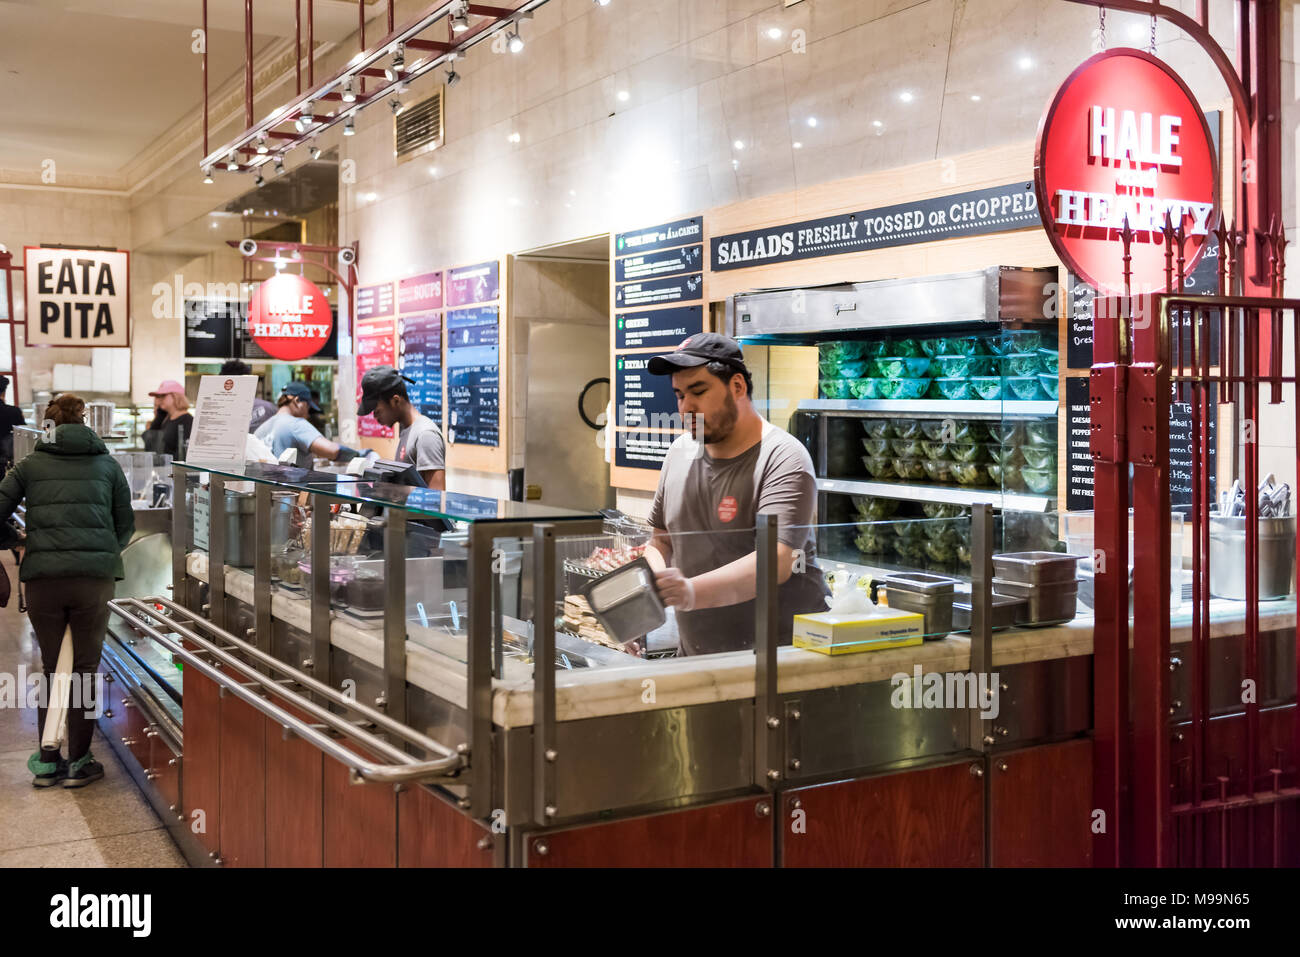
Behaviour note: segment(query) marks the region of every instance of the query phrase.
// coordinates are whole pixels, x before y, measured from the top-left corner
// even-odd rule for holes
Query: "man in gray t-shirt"
[[[294,381],[286,385],[278,401],[277,412],[261,425],[254,434],[259,439],[268,445],[277,459],[286,449],[295,449],[295,466],[302,468],[312,468],[314,455],[333,461],[345,462],[359,454],[357,450],[337,444],[325,438],[306,418],[309,411],[320,411],[305,383]]]
[[[394,367],[385,365],[369,369],[362,377],[362,398],[358,408],[358,415],[373,414],[381,425],[400,428],[396,460],[414,464],[426,486],[435,489],[445,489],[445,446],[440,427],[428,417],[418,412],[409,400],[406,383],[415,381],[400,374]]]
[[[657,570],[656,583],[665,601],[676,608],[681,654],[693,655],[752,648],[754,640],[756,579],[755,528],[758,513],[778,516],[779,642],[790,644],[795,614],[826,610],[827,589],[815,561],[816,480],[809,454],[796,439],[762,419],[751,404],[752,382],[738,343],[726,337],[706,332],[687,339],[677,351],[650,360],[650,373],[671,376],[680,414],[694,417],[694,434],[681,436],[672,444],[664,463],[648,520],[655,531],[646,557]]]

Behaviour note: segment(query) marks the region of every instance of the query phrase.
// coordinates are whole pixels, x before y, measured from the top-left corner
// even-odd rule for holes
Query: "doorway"
[[[605,234],[529,250],[513,257],[511,337],[517,336],[516,354],[525,353],[526,361],[519,371],[526,395],[524,466],[525,497],[548,505],[586,510],[610,507],[615,503],[602,441],[604,415],[609,399],[610,342],[609,235]]]

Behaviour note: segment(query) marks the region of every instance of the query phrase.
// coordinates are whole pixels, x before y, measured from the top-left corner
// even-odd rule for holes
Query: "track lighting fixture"
[[[283,157],[278,155],[275,158],[275,172],[277,176],[284,174],[285,170]]]
[[[350,115],[346,121],[343,133],[344,136],[351,136],[355,135],[354,122],[353,117]]]
[[[209,185],[213,183],[212,171],[211,167],[205,167],[203,171],[204,173],[203,184]]]
[[[318,160],[321,154],[321,149],[317,146],[312,146],[309,150],[309,155],[312,160]]]
[[[508,48],[510,52],[516,54],[521,52],[524,48],[525,44],[516,27],[514,31],[508,34]]]
[[[342,98],[342,102],[356,102],[356,95],[353,80],[350,76],[343,87]]]
[[[259,188],[263,186],[265,181],[263,176],[260,171],[255,178],[255,185]]]
[[[451,17],[451,28],[453,33],[458,35],[465,32],[469,29],[466,4],[461,4],[457,10]]]
[[[394,97],[394,98],[390,100],[390,108],[394,116],[399,115],[403,108],[401,101]]]
[[[226,166],[227,171],[233,172],[238,170],[238,165],[232,153],[231,155],[227,157]]]
[[[446,78],[445,82],[447,87],[453,87],[460,81],[461,77],[454,69],[449,69],[446,74]]]
[[[268,150],[267,141],[267,136],[264,132],[259,135],[258,140],[257,153],[263,155],[267,154]]]

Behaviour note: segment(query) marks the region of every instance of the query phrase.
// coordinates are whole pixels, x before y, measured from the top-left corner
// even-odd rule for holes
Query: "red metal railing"
[[[1285,634],[1269,629],[1267,653],[1261,662],[1259,502],[1262,386],[1268,386],[1268,403],[1281,406],[1289,387],[1294,416],[1296,373],[1283,374],[1283,329],[1292,329],[1295,366],[1300,369],[1300,300],[1282,299],[1286,239],[1277,225],[1255,237],[1267,249],[1272,297],[1183,295],[1185,234],[1168,224],[1163,232],[1146,238],[1166,244],[1166,281],[1180,293],[1105,298],[1097,300],[1091,392],[1097,547],[1105,564],[1097,579],[1095,652],[1096,806],[1107,813],[1095,860],[1099,866],[1242,866],[1300,864],[1300,714],[1287,664],[1300,684],[1300,631],[1292,615]],[[1211,623],[1211,511],[1215,501],[1210,449],[1217,419],[1233,420],[1229,441],[1221,442],[1245,488],[1244,610],[1239,642]],[[1191,411],[1192,502],[1188,514],[1192,575],[1191,639],[1186,648],[1171,656],[1169,422],[1172,396],[1188,403]],[[1238,288],[1246,236],[1234,229],[1219,227],[1219,287]],[[1133,607],[1138,610],[1130,641],[1128,564],[1129,472],[1132,468]],[[1170,689],[1188,664],[1186,721]],[[1285,478],[1294,486],[1300,460],[1292,449]],[[1300,449],[1300,416],[1279,446],[1293,436]],[[1240,702],[1226,703],[1240,681]],[[1135,237],[1125,229],[1125,247]],[[1260,709],[1266,693],[1272,706]]]

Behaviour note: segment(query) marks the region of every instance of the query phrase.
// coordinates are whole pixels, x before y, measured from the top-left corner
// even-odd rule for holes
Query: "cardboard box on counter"
[[[844,613],[826,612],[796,615],[793,620],[793,645],[819,653],[834,655],[855,653],[922,644],[924,633],[924,616],[917,613],[880,607],[876,612],[854,612]]]

